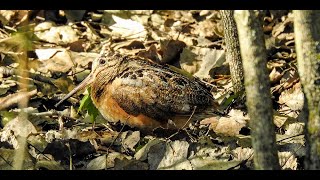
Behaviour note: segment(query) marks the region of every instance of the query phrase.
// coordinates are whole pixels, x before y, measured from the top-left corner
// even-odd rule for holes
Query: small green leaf
[[[92,99],[91,98],[90,93],[89,93],[85,95],[80,102],[80,106],[78,112],[87,110],[88,113],[91,118],[92,123],[94,122],[96,118],[99,114],[99,111],[98,110],[93,103]],[[88,92],[90,92],[90,88],[87,88]]]
[[[88,105],[90,102],[88,101],[91,101],[90,95],[88,94],[87,94],[81,99],[80,104],[80,106],[78,110],[78,112],[83,111],[85,111],[87,109]]]

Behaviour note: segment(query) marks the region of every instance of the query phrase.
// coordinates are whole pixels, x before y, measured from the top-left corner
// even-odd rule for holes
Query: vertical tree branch
[[[230,66],[230,71],[233,85],[233,89],[235,93],[243,92],[244,90],[243,79],[243,68],[240,51],[240,47],[237,29],[235,20],[234,19],[234,11],[232,10],[221,10],[220,13],[222,17],[222,21],[224,26],[224,35],[226,47],[226,59]]]
[[[298,10],[294,12],[294,25],[295,39],[297,55],[298,69],[303,89],[307,103],[308,108],[308,120],[306,126],[306,140],[307,152],[306,159],[304,164],[306,169],[320,169],[320,100],[320,44],[320,11],[312,10]]]
[[[265,43],[261,24],[254,11],[240,10],[234,12],[238,30],[240,42],[240,47],[243,63],[245,87],[247,98],[247,105],[250,118],[250,124],[252,131],[252,143],[255,153],[254,158],[255,169],[270,169],[268,170],[280,169],[277,150],[275,140],[275,136],[273,120],[273,111],[270,90],[269,78],[266,65],[267,63]]]

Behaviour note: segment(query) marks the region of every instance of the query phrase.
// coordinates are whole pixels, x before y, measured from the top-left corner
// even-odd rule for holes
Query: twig
[[[42,82],[47,83],[53,85],[55,84],[52,83],[53,79],[42,75],[40,74],[30,73],[29,71],[29,77],[32,79]],[[17,70],[19,69],[10,68],[3,66],[1,66],[0,69],[0,74],[3,74],[5,76],[11,76],[16,75],[20,77],[19,74],[20,73],[22,73]],[[27,70],[22,70],[25,71]]]
[[[181,130],[182,129],[186,126],[193,116],[197,107],[198,106],[195,106],[192,112],[192,113],[189,118],[186,122],[182,127],[178,129],[179,130],[167,138],[168,139],[170,139],[179,133]]]
[[[289,137],[284,138],[277,141],[278,142],[279,142],[292,138],[302,135],[305,135],[302,133],[294,135],[293,135]]]
[[[118,138],[119,138],[120,134],[123,130],[125,126],[124,124],[121,129],[120,130],[120,131],[117,135],[113,140],[109,146],[108,147],[106,151],[107,151],[107,153],[108,155],[111,147]],[[108,164],[108,161],[106,161],[106,168]]]
[[[282,164],[281,169],[283,169],[283,168],[286,164],[289,159],[293,156],[293,152],[285,161],[283,165]],[[301,146],[302,148],[302,144],[300,144],[300,146],[295,150],[294,151],[295,155],[297,151],[300,150]]]
[[[0,157],[4,162],[5,160],[5,164],[6,162],[9,166],[13,167],[13,165],[9,162],[1,155],[0,156]]]
[[[36,147],[33,145],[29,143],[27,144],[32,147],[41,154],[45,157],[48,159],[46,160],[50,160],[50,159],[47,155],[42,152]]]
[[[125,126],[124,124],[121,129],[120,130],[120,131],[117,135],[113,140],[109,146],[108,145],[107,152],[109,152],[109,150],[116,140],[117,139],[118,139]]]
[[[2,110],[20,102],[22,100],[26,98],[29,98],[37,94],[37,89],[35,89],[29,92],[20,92],[8,95],[8,96],[1,98],[0,99],[0,110]]]
[[[236,165],[227,169],[228,170],[232,170],[237,167],[241,165],[242,164],[246,164],[244,163],[248,162],[248,160],[252,158],[254,154],[254,152],[251,153],[251,154],[247,159],[243,160]]]
[[[74,169],[71,167],[73,167],[72,158],[72,154],[70,146],[70,143],[68,142],[67,141],[66,145],[68,149],[69,153],[69,170],[70,170]]]

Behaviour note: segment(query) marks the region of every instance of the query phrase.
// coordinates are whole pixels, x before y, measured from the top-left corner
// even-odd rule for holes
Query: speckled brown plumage
[[[102,53],[100,57],[93,62],[91,74],[87,78],[91,78],[85,85],[91,84],[91,95],[95,105],[103,116],[109,121],[115,122],[119,121],[131,126],[143,128],[154,128],[160,126],[165,127],[169,119],[181,126],[186,122],[194,111],[193,119],[203,118],[212,115],[217,105],[212,95],[202,83],[194,79],[190,79],[172,70],[166,66],[159,65],[140,57],[132,56],[127,56],[112,52]]]

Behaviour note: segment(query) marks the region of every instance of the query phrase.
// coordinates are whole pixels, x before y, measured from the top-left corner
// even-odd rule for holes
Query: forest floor
[[[88,170],[107,169],[214,169],[218,170],[237,169],[253,169],[253,153],[250,134],[249,119],[244,103],[234,99],[228,63],[225,58],[225,46],[223,36],[223,27],[219,11],[196,10],[184,11],[148,11],[62,11],[59,16],[51,12],[11,11],[0,10],[0,165],[0,169],[12,169],[19,156],[17,149],[26,141],[26,151],[22,156],[24,160],[21,169],[84,169]],[[78,111],[82,98],[89,92],[85,91],[78,93],[57,107],[53,106],[77,85],[90,73],[92,61],[97,57],[103,45],[121,52],[147,57],[158,63],[176,66],[206,82],[212,89],[212,93],[219,103],[226,115],[219,118],[207,118],[169,135],[159,134],[143,134],[136,128],[109,123],[98,114],[93,125],[91,113],[86,110]],[[293,17],[291,11],[267,11],[263,23],[268,61],[268,66],[273,104],[275,129],[281,169],[303,169],[303,159],[305,155],[304,123],[301,112],[304,99],[298,74],[293,31]],[[28,55],[25,68],[22,61],[17,60],[21,49],[26,50]],[[25,99],[30,99],[27,108],[20,104]],[[22,118],[26,114],[22,112],[27,112],[28,118]],[[28,77],[20,76],[25,73]]]

